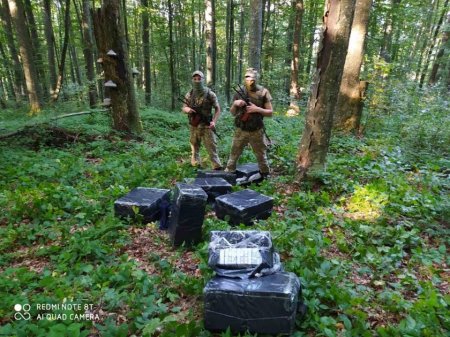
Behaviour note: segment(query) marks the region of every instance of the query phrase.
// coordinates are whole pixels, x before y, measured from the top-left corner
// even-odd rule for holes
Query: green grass
[[[0,142],[0,336],[130,336],[213,336],[204,330],[201,315],[201,290],[212,274],[206,264],[209,230],[229,228],[225,222],[210,216],[204,222],[204,242],[191,251],[171,249],[164,234],[137,222],[129,223],[113,217],[112,205],[115,200],[137,186],[172,188],[176,182],[196,174],[189,164],[188,128],[185,117],[178,113],[148,109],[141,111],[144,128],[142,139],[125,139],[110,131],[110,121],[105,113],[57,120],[46,125],[68,131],[70,138],[61,133],[51,133],[43,127]],[[445,336],[450,328],[449,303],[449,202],[448,159],[449,137],[448,102],[431,91],[418,99],[412,94],[393,104],[389,115],[373,106],[364,139],[337,134],[332,140],[326,171],[306,182],[295,184],[295,159],[304,117],[289,118],[278,114],[266,123],[268,132],[275,143],[269,154],[274,177],[253,189],[274,197],[276,207],[273,215],[256,226],[271,231],[286,270],[294,272],[302,279],[304,299],[309,309],[307,316],[297,321],[296,336]],[[36,303],[63,304],[64,301],[94,306],[92,311],[100,315],[100,321],[74,320],[37,320]],[[218,150],[224,163],[231,147],[232,119],[225,112],[217,127],[222,139]],[[2,130],[11,131],[33,122],[13,112],[4,112],[1,121]],[[13,307],[17,304],[30,303],[33,321],[15,320]],[[137,233],[152,234],[149,247],[141,247],[137,254],[131,249],[146,237]],[[255,161],[251,151],[246,149],[241,162]],[[180,258],[196,272],[180,269]],[[48,121],[55,113],[49,112],[35,121]],[[55,311],[70,316],[70,311]],[[215,335],[232,336],[229,332]]]

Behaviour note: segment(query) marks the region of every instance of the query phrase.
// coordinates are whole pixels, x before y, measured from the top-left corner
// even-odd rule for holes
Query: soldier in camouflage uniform
[[[273,110],[271,102],[272,98],[269,91],[265,88],[257,84],[258,74],[257,70],[250,68],[245,72],[245,87],[243,95],[249,98],[249,106],[237,93],[234,97],[234,101],[229,111],[235,116],[235,131],[230,156],[227,164],[226,171],[235,172],[237,161],[241,155],[245,146],[250,144],[257,160],[260,172],[261,179],[266,178],[270,171],[267,159],[267,148],[263,118],[272,116]]]
[[[213,131],[220,114],[220,107],[216,94],[204,85],[204,74],[200,71],[195,71],[192,75],[192,81],[193,89],[188,92],[185,96],[185,102],[188,104],[183,104],[182,111],[189,115],[190,129],[190,141],[192,153],[191,158],[191,164],[197,167],[200,163],[200,155],[199,151],[202,140],[207,151],[214,170],[222,170],[222,165],[217,154],[217,141],[216,136]],[[214,116],[211,114],[213,106],[215,110]]]

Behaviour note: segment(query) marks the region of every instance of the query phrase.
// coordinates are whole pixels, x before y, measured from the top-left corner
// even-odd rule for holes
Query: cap
[[[192,78],[193,77],[196,75],[200,76],[203,80],[205,78],[203,73],[201,71],[197,70],[198,71],[194,71],[192,74]]]
[[[248,68],[245,73],[245,78],[249,78],[253,80],[257,80],[259,75],[257,70],[253,68]]]

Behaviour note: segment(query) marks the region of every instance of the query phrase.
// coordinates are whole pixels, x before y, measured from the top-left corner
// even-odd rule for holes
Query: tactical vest
[[[201,115],[201,119],[200,123],[204,124],[209,125],[212,118],[212,114],[211,114],[214,102],[212,98],[211,91],[209,88],[206,88],[206,92],[203,96],[199,97],[195,97],[193,94],[193,90],[190,91],[189,96],[189,102],[191,107],[195,107],[195,110]]]
[[[260,113],[251,113],[247,121],[242,121],[241,116],[245,111],[245,107],[237,107],[237,113],[235,119],[235,126],[245,131],[255,131],[264,128],[263,117]],[[252,103],[259,107],[263,108],[267,100],[266,95],[267,91],[268,90],[261,86],[257,86],[257,91],[253,92],[249,92],[245,89],[244,94],[248,96],[251,103]],[[240,99],[236,95],[234,100]]]

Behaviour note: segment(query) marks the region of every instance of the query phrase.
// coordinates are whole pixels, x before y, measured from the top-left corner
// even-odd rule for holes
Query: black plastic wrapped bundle
[[[225,179],[228,183],[232,185],[236,185],[236,175],[235,173],[227,172],[219,170],[199,170],[197,173],[197,178],[221,178]]]
[[[238,165],[236,168],[236,172],[237,178],[242,178],[244,177],[248,179],[251,176],[259,172],[259,168],[258,164],[254,163],[248,163],[246,164]]]
[[[212,231],[209,246],[209,254],[208,265],[215,271],[217,275],[222,276],[245,279],[244,278],[258,277],[276,272],[281,269],[281,265],[279,255],[274,252],[270,232],[266,231]]]
[[[252,225],[254,219],[267,219],[271,214],[273,206],[273,198],[264,195],[249,189],[240,191],[220,196],[216,198],[215,207],[216,216],[221,219],[227,219],[231,225],[237,225],[241,223],[248,225]]]
[[[222,178],[186,178],[185,181],[186,183],[198,185],[208,194],[208,202],[213,202],[216,197],[232,192],[232,185]]]
[[[187,244],[197,244],[201,239],[201,231],[205,213],[205,209],[208,196],[200,186],[182,183],[177,183],[175,189],[171,214],[169,221],[169,234],[173,245],[180,245],[184,242]]]
[[[159,220],[161,212],[160,211],[160,205],[163,200],[167,202],[170,200],[170,190],[165,189],[137,187],[124,196],[115,201],[114,206],[115,215],[124,218],[128,217],[135,218],[136,214],[133,208],[137,208],[137,214],[142,215],[144,223]]]
[[[291,334],[294,330],[297,311],[303,307],[299,300],[301,293],[301,282],[295,274],[287,272],[279,272],[264,277],[247,279],[243,280],[216,276],[208,282],[204,289],[204,319],[206,329],[214,331],[225,330],[229,327],[234,332],[244,332],[248,330],[252,333],[273,334]]]

